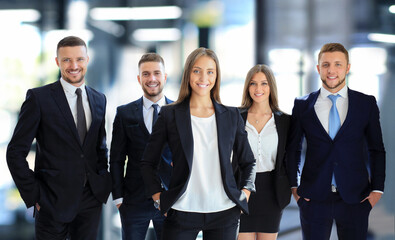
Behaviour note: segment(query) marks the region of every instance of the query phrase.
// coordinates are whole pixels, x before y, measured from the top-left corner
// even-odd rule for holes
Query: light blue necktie
[[[332,106],[330,110],[329,117],[329,122],[328,133],[331,138],[334,139],[337,133],[341,126],[341,124],[339,114],[336,105],[336,101],[339,96],[340,98],[340,95],[328,95],[328,97],[332,102]],[[336,187],[336,183],[335,178],[333,173],[332,178],[332,185]]]

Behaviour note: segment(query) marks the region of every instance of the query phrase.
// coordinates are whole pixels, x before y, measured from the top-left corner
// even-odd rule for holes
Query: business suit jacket
[[[19,119],[7,150],[7,162],[12,176],[27,207],[32,207],[38,202],[42,210],[51,215],[54,220],[62,222],[69,222],[76,216],[82,196],[85,180],[87,180],[93,193],[98,200],[105,203],[111,190],[111,178],[107,170],[107,154],[105,124],[105,110],[106,100],[104,95],[87,86],[86,90],[92,115],[92,121],[83,143],[80,141],[76,126],[66,96],[59,80],[46,86],[28,90],[26,99],[21,108]],[[29,168],[26,159],[32,144],[33,139],[36,139],[36,151],[34,171]]]
[[[277,131],[278,139],[277,153],[275,166],[274,173],[274,183],[275,181],[274,189],[277,200],[277,202],[281,208],[285,208],[289,204],[291,195],[290,185],[288,179],[285,167],[286,163],[286,146],[291,117],[289,115],[279,111],[274,113],[274,119]],[[241,109],[240,112],[245,124],[247,120],[248,109]],[[232,160],[236,162],[236,159]]]
[[[173,158],[173,171],[170,183],[169,189],[161,193],[161,210],[163,213],[167,212],[186,190],[191,172],[193,153],[193,141],[190,110],[188,98],[182,102],[162,107],[160,114],[146,148],[141,164],[141,169],[147,192],[147,196],[150,197],[154,194],[162,191],[156,169],[159,162],[161,149],[167,143],[171,150]],[[244,129],[244,124],[237,108],[227,107],[217,103],[213,100],[217,125],[218,143],[221,173],[225,191],[227,195],[243,212],[248,213],[248,207],[247,202],[241,190],[237,187],[233,172],[231,161],[231,156],[232,152],[238,156],[241,173],[241,186],[251,191],[255,191],[255,160],[247,139],[247,134]]]
[[[334,173],[338,190],[343,200],[348,204],[358,203],[370,194],[372,190],[384,191],[385,169],[385,153],[379,119],[379,110],[375,98],[352,90],[348,89],[348,98],[349,104],[346,119],[333,140],[329,136],[317,117],[314,106],[320,91],[314,92],[304,97],[295,100],[292,116],[290,135],[287,150],[288,155],[287,162],[289,179],[292,186],[297,186],[297,176],[300,160],[303,136],[305,136],[307,144],[307,150],[298,193],[302,197],[319,201],[326,200],[331,190],[332,173]],[[367,163],[370,170],[370,178],[367,167]]]
[[[140,169],[140,163],[143,153],[148,141],[150,134],[147,129],[144,121],[143,112],[143,97],[135,101],[117,108],[117,112],[113,126],[113,136],[111,145],[110,162],[110,167],[113,183],[113,189],[112,191],[113,199],[123,198],[123,203],[132,204],[142,203],[148,201],[152,201],[151,197],[147,198],[145,192],[145,188]],[[162,153],[160,164],[160,176],[163,185],[167,187],[170,179],[171,171],[171,151],[166,147]],[[128,159],[125,175],[125,161],[127,155]],[[173,102],[166,98],[166,104]]]

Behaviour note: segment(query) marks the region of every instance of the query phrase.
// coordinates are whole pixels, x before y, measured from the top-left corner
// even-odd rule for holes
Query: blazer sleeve
[[[146,189],[146,193],[147,197],[151,198],[153,194],[164,191],[161,185],[161,180],[158,174],[159,163],[160,163],[162,151],[166,144],[167,140],[166,117],[168,113],[166,106],[163,106],[160,112],[157,120],[153,128],[148,142],[145,148],[143,156],[140,163],[140,168],[143,179]]]
[[[243,120],[237,109],[237,125],[235,141],[233,149],[233,154],[237,156],[233,159],[237,159],[237,163],[240,170],[239,188],[242,189],[244,188],[252,192],[255,192],[255,183],[256,169],[255,165],[256,165],[254,156],[250,147],[247,136],[247,132],[245,130],[245,125]]]
[[[102,102],[103,112],[102,121],[100,126],[99,131],[97,142],[98,163],[98,167],[97,167],[99,175],[103,175],[107,173],[108,173],[108,151],[106,139],[105,121],[106,109],[106,99],[104,95],[102,95],[103,97],[103,104]]]
[[[112,182],[113,186],[112,189],[113,199],[117,199],[123,197],[123,185],[125,162],[126,158],[127,140],[126,132],[124,127],[121,109],[118,106],[116,115],[114,120],[113,127],[111,147],[110,154],[110,170],[112,178]]]
[[[26,158],[30,151],[33,139],[36,137],[40,122],[40,107],[37,99],[33,91],[34,90],[28,90],[25,100],[21,108],[19,119],[8,147],[6,157],[8,166],[14,181],[25,203],[28,208],[35,205],[39,200],[40,191],[39,188],[39,184],[35,177],[34,172],[30,169]]]
[[[369,154],[369,160],[371,175],[371,186],[372,190],[384,191],[385,173],[386,158],[385,153],[386,155],[382,137],[382,132],[380,124],[379,110],[375,98],[371,95],[371,110],[369,118],[369,122],[366,131],[366,135],[367,143]]]
[[[288,177],[291,187],[297,187],[298,185],[299,168],[301,160],[302,145],[303,141],[304,135],[303,129],[301,125],[300,107],[300,103],[298,99],[295,99],[294,106],[292,111],[291,122],[290,126],[289,131],[288,141],[286,149],[287,156],[286,159],[286,168]]]

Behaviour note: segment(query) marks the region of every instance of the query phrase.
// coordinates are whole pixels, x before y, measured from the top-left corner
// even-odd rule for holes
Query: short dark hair
[[[80,46],[84,46],[86,50],[87,48],[85,41],[78,37],[74,36],[68,36],[59,41],[58,45],[57,46],[57,53],[59,49],[63,47],[69,47]]]
[[[328,52],[340,52],[344,53],[347,61],[347,65],[349,62],[349,54],[345,47],[342,44],[338,43],[328,43],[323,46],[322,47],[318,56],[318,64],[323,53]]]
[[[163,64],[163,66],[165,66],[163,58],[158,54],[156,53],[145,53],[141,58],[138,63],[138,67],[142,66],[140,65],[146,62],[158,62]]]

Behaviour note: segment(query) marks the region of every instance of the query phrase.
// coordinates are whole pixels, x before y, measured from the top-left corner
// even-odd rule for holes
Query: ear
[[[317,71],[320,75],[320,69],[319,64],[316,65]]]
[[[348,74],[351,66],[351,64],[348,64],[346,74]]]
[[[56,56],[55,58],[55,61],[58,67],[59,67],[59,60]]]
[[[139,75],[137,75],[137,78],[140,85],[141,85],[141,80]]]

